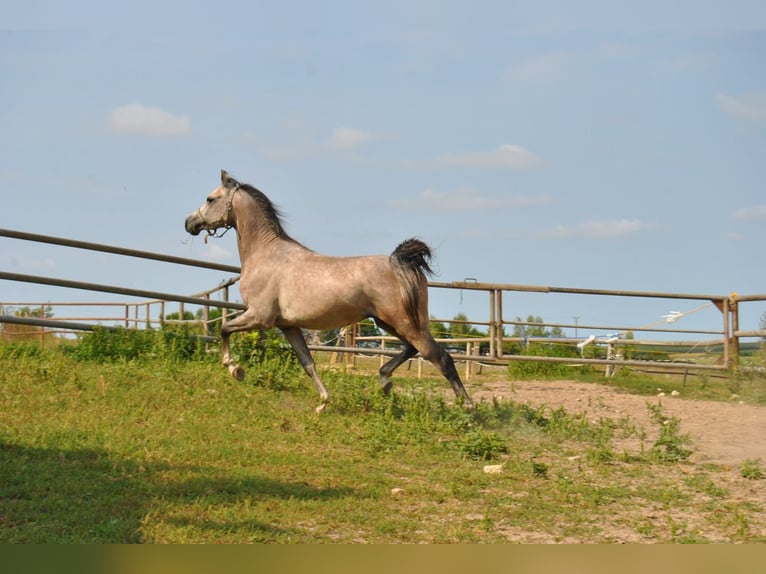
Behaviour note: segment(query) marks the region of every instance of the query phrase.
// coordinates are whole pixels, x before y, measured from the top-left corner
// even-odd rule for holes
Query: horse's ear
[[[226,171],[222,169],[221,172],[221,177],[222,185],[225,187],[229,179],[228,173]]]

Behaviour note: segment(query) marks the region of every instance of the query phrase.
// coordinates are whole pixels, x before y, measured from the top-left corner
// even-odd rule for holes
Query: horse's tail
[[[433,272],[430,267],[429,262],[432,256],[430,248],[421,240],[411,238],[403,242],[394,250],[389,259],[400,285],[401,291],[404,298],[406,312],[415,327],[421,329],[420,302],[423,295],[420,290],[426,289],[426,274],[432,276]]]

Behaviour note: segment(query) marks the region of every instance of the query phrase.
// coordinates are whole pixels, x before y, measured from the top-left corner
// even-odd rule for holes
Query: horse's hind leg
[[[388,333],[400,339],[404,345],[403,351],[385,363],[379,370],[381,389],[384,395],[389,395],[393,384],[390,379],[393,371],[418,353],[417,349],[407,341],[389,324],[377,317],[374,317],[376,324]]]
[[[379,371],[382,392],[386,395],[390,394],[392,384],[390,377],[395,369],[417,354],[417,349],[413,346],[405,341],[404,344],[404,350],[399,354],[395,356],[381,367]]]
[[[473,409],[473,403],[463,384],[455,366],[454,361],[450,354],[445,350],[436,342],[428,331],[424,331],[420,335],[413,343],[424,358],[428,360],[437,367],[444,377],[449,381],[456,396],[463,399],[464,406],[468,409]]]
[[[321,401],[320,405],[316,408],[316,412],[322,412],[325,408],[329,399],[329,395],[317,373],[314,360],[309,350],[306,342],[300,329],[295,327],[288,328],[280,328],[295,352],[305,371],[312,380],[320,396]]]

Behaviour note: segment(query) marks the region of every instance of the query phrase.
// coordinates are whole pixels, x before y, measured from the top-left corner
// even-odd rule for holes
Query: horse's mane
[[[295,241],[286,231],[284,225],[284,217],[282,213],[271,201],[265,194],[253,186],[249,184],[237,182],[240,190],[247,192],[257,205],[264,216],[265,224],[281,239],[291,241]]]

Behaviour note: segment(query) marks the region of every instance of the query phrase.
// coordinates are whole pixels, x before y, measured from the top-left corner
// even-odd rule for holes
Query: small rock
[[[663,392],[661,392],[657,394],[657,397],[664,397],[667,395]]]
[[[488,474],[498,474],[503,472],[503,466],[504,465],[501,464],[497,465],[486,465],[483,467],[483,471]]]
[[[404,493],[404,489],[400,488],[392,488],[390,492],[391,492],[392,495],[397,496],[398,496]]]
[[[676,390],[674,390],[671,392],[671,396],[675,397],[680,396],[680,392]]]

